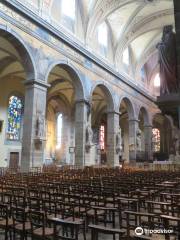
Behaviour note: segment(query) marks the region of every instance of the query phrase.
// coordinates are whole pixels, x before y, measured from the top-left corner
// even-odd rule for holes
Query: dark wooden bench
[[[102,226],[100,225],[95,225],[91,224],[87,226],[91,229],[91,239],[94,240],[98,240],[98,233],[102,233],[104,234],[111,235],[113,236],[113,240],[115,240],[115,235],[118,234],[119,236],[119,240],[120,240],[123,235],[124,235],[126,231],[122,229],[111,228]]]

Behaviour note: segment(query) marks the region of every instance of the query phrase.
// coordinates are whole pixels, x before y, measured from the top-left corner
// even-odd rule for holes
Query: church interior
[[[0,180],[0,240],[36,240],[40,239],[55,240],[59,239],[74,240],[124,240],[138,239],[157,240],[180,240],[180,0],[1,0],[0,5]]]

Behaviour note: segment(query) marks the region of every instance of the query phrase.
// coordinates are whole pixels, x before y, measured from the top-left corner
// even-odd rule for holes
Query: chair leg
[[[9,230],[9,236],[10,240],[12,240],[12,230]]]
[[[98,231],[96,231],[96,233],[95,240],[98,240]]]
[[[75,235],[76,233],[75,239],[78,240],[78,234],[79,230],[77,226],[76,231]]]
[[[15,240],[15,234],[16,236],[15,231],[15,230],[13,230],[13,240]]]
[[[86,240],[86,223],[84,223],[83,232],[84,240]]]
[[[91,240],[95,239],[94,238],[94,232],[92,228],[91,230]]]
[[[8,232],[6,228],[5,231],[5,240],[8,240]]]

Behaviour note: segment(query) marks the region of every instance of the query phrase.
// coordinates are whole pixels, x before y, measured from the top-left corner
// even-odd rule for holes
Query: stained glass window
[[[159,129],[155,128],[153,128],[152,133],[152,138],[153,148],[153,152],[160,152],[160,133]]]
[[[7,139],[12,140],[20,140],[20,132],[21,128],[22,116],[23,106],[22,101],[19,97],[15,96],[11,96],[9,99],[8,112],[8,122],[7,135]]]

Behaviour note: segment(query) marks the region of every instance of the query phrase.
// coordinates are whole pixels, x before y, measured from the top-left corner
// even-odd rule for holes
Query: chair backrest
[[[24,208],[18,207],[12,207],[11,210],[11,212],[14,224],[15,222],[18,223],[16,222],[21,223],[25,223],[26,219],[26,213]]]
[[[40,198],[36,197],[29,197],[28,200],[28,205],[30,210],[33,210],[40,211],[42,207],[42,200]]]
[[[30,214],[30,219],[31,225],[33,229],[36,228],[42,227],[44,229],[46,224],[45,223],[45,214],[44,212],[36,211],[32,211],[31,209]]]
[[[4,204],[0,203],[0,219],[7,219],[8,217],[8,206]]]

